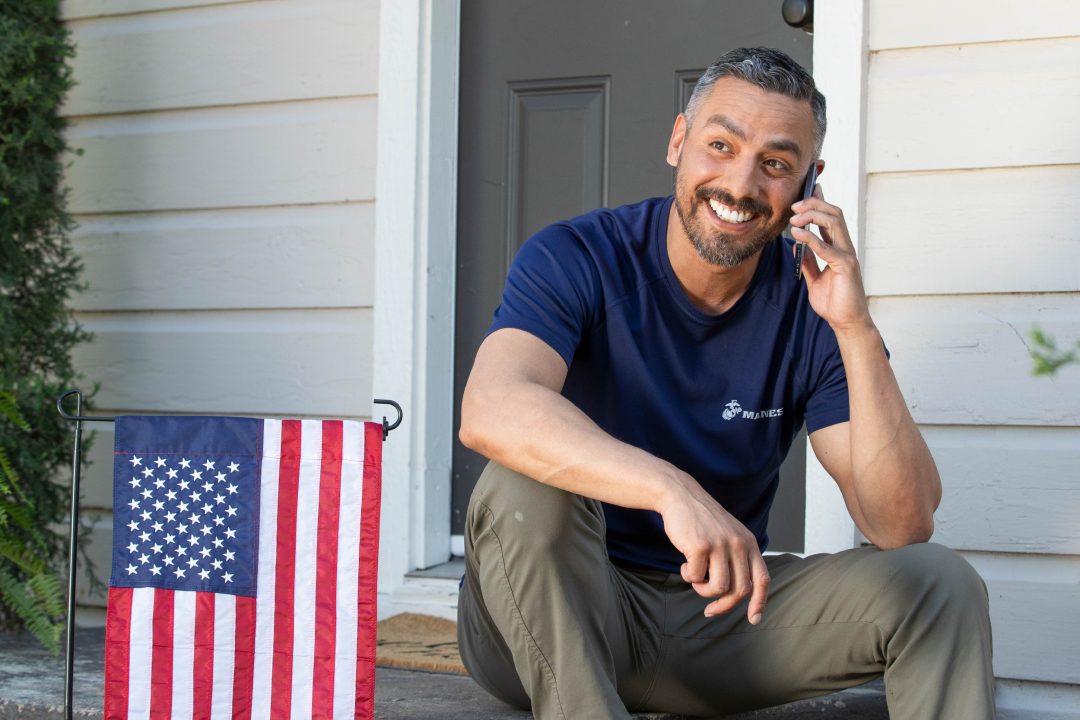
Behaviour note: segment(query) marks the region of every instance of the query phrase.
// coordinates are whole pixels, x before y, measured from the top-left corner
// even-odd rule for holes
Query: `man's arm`
[[[856,256],[840,209],[825,202],[818,187],[814,197],[793,206],[796,212],[791,221],[796,239],[805,242],[829,264],[822,272],[810,252],[804,257],[803,269],[812,308],[833,327],[844,363],[849,393],[850,421],[816,431],[809,436],[816,455],[839,486],[851,516],[862,533],[878,547],[891,548],[928,540],[933,533],[933,513],[941,500],[941,482],[932,457],[908,409],[884,351],[882,339],[871,318]],[[819,225],[824,241],[802,228],[809,223]]]
[[[657,511],[663,518],[665,531],[675,547],[687,558],[681,574],[704,597],[718,598],[706,607],[707,616],[727,612],[752,593],[747,617],[756,624],[765,606],[769,577],[753,534],[706,493],[694,479],[667,462],[608,435],[560,393],[568,370],[561,356],[540,339],[519,329],[500,329],[487,338],[479,350],[463,396],[460,438],[464,445],[517,472],[566,491],[624,507]]]

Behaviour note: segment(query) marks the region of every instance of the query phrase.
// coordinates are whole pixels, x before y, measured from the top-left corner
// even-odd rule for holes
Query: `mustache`
[[[711,199],[715,199],[722,204],[734,210],[756,214],[768,219],[772,214],[771,208],[748,198],[737,199],[725,190],[702,187],[695,192],[695,197],[698,202],[706,202]]]

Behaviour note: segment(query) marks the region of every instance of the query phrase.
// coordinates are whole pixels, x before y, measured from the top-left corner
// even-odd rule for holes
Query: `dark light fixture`
[[[784,0],[782,6],[782,15],[785,22],[790,26],[796,28],[800,28],[809,33],[813,33],[813,14],[814,4],[813,0]]]

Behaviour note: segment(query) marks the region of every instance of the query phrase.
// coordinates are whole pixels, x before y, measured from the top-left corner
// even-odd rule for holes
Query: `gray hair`
[[[717,80],[723,77],[734,77],[750,83],[766,91],[779,93],[790,98],[809,102],[814,118],[815,157],[819,157],[826,131],[826,99],[817,88],[811,75],[788,55],[777,49],[757,47],[736,49],[725,54],[710,65],[698,81],[684,112],[687,124],[691,124],[701,103]]]

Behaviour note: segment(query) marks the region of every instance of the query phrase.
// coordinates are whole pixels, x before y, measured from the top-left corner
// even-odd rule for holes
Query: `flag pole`
[[[79,517],[79,505],[81,474],[81,434],[83,421],[94,421],[115,422],[115,417],[85,417],[81,415],[83,396],[80,390],[69,390],[56,399],[57,409],[62,417],[74,422],[73,472],[72,476],[67,601],[66,614],[65,680],[64,699],[64,720],[72,720],[73,710],[73,670],[75,646],[74,625],[76,581],[76,570]],[[75,415],[70,415],[63,409],[64,401],[71,396],[76,397]]]

